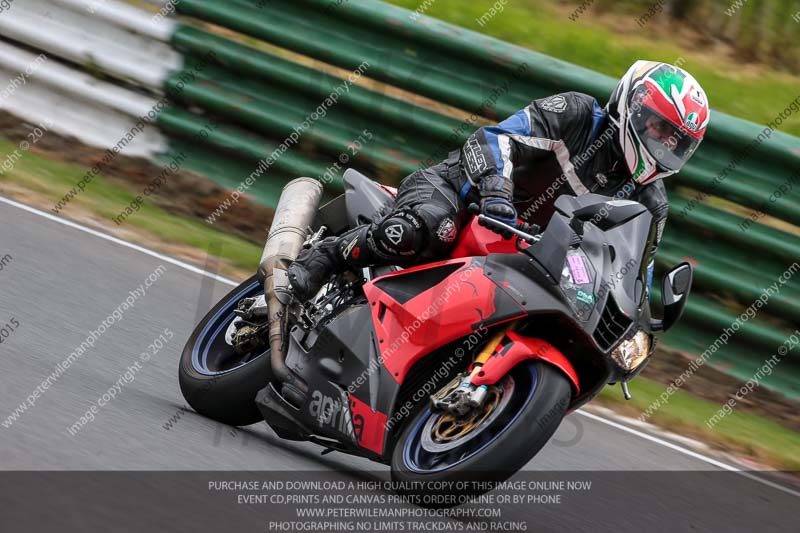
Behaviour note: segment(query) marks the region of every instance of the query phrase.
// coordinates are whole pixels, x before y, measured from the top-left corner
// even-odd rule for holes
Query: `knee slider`
[[[392,214],[379,223],[371,232],[371,240],[375,247],[378,254],[392,260],[413,259],[423,251],[426,242],[425,227],[421,218],[415,213],[411,211],[400,211]]]

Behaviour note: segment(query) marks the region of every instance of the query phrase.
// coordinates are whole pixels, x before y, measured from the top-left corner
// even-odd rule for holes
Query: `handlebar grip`
[[[518,222],[517,227],[521,231],[532,234],[539,234],[541,229],[539,225],[523,222]]]
[[[471,203],[468,207],[468,211],[472,214],[476,215],[480,214],[480,206],[476,203]]]

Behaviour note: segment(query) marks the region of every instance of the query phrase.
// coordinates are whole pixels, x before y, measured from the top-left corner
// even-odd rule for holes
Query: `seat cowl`
[[[372,179],[353,169],[347,169],[342,176],[345,187],[345,193],[347,217],[350,228],[378,219],[383,210],[394,201],[394,197],[388,190]]]

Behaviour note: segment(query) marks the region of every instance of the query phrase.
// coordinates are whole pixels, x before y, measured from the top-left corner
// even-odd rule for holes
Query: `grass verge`
[[[210,249],[221,250],[222,272],[239,276],[247,272],[253,272],[260,258],[261,251],[260,247],[241,238],[210,227],[202,222],[172,214],[150,202],[146,201],[140,210],[118,226],[111,220],[133,202],[137,193],[113,181],[101,174],[90,183],[84,192],[74,198],[64,211],[63,215],[93,226],[100,226],[116,235],[121,235],[144,246],[174,254],[183,249],[184,253],[177,254],[196,263],[205,261],[204,252]],[[72,187],[78,182],[86,171],[82,166],[55,160],[36,153],[32,150],[21,155],[11,169],[0,174],[0,193],[16,197],[47,211]],[[17,145],[0,136],[0,155],[13,153]],[[15,191],[24,194],[22,198]]]
[[[722,405],[696,397],[679,389],[669,398],[669,403],[663,406],[645,421],[665,428],[673,432],[695,438],[705,443],[751,457],[758,461],[781,470],[796,472],[800,471],[800,438],[797,433],[775,422],[753,414],[739,412],[735,409],[711,429],[706,424],[706,420],[715,415]],[[664,384],[640,376],[629,384],[632,400],[625,401],[618,386],[606,387],[594,401],[637,419],[666,389]]]

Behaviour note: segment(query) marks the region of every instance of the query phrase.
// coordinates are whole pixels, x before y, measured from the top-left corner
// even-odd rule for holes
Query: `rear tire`
[[[264,420],[255,403],[256,394],[272,380],[269,349],[244,363],[237,362],[234,349],[224,341],[225,332],[233,317],[233,311],[241,298],[256,296],[264,289],[257,277],[253,276],[241,284],[223,298],[198,324],[186,344],[180,359],[179,370],[179,380],[182,394],[191,407],[199,414],[228,425],[241,426],[253,424]]]
[[[519,409],[516,415],[495,430],[494,436],[481,443],[479,448],[450,465],[429,467],[436,462],[436,455],[424,450],[421,443],[423,430],[428,419],[435,415],[427,406],[406,426],[392,454],[391,467],[392,479],[397,482],[418,483],[420,488],[431,482],[485,481],[498,482],[506,480],[529,462],[554,434],[565,414],[571,399],[571,384],[561,371],[550,365],[540,361],[529,361],[516,366],[510,373],[520,385],[528,384],[527,398],[515,404],[509,404],[509,409]],[[449,493],[423,488],[416,490],[406,490],[403,486],[399,492],[415,497],[414,503],[427,507],[450,507],[464,502],[441,503],[442,498],[422,502],[419,497],[430,494],[441,496]],[[468,490],[460,494],[470,497],[486,492],[486,490]]]

